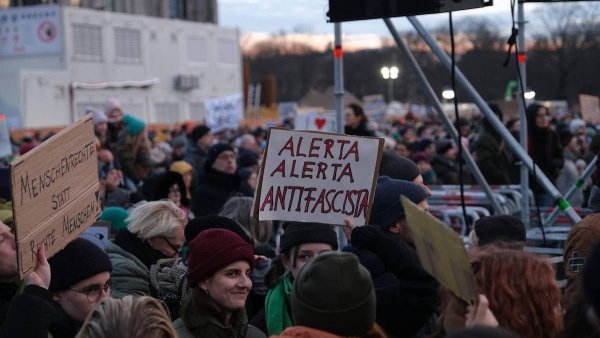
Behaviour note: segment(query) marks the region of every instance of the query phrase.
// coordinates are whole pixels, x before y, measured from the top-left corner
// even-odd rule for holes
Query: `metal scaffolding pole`
[[[343,84],[343,55],[342,44],[341,23],[334,23],[334,40],[334,75],[335,93],[334,91],[335,98],[336,120],[337,133],[343,133],[344,129],[344,125],[342,116],[343,106],[344,85]]]
[[[522,98],[526,89],[526,62],[524,56],[523,58],[519,58],[519,69],[521,76],[523,90],[519,90],[520,96],[518,102],[520,118],[520,131],[519,135],[520,143],[523,149],[528,149],[527,127],[526,110],[523,99]],[[520,167],[520,173],[521,193],[522,197],[521,204],[521,218],[527,230],[529,226],[529,173],[527,168],[522,161]],[[518,6],[519,24],[518,46],[519,52],[525,56],[525,52],[526,48],[525,43],[525,30],[524,7],[523,2],[519,1]]]
[[[451,134],[454,139],[458,139],[458,133],[451,121],[445,114],[443,110],[442,105],[434,91],[409,48],[406,45],[399,35],[390,19],[385,18],[383,19],[398,47],[408,60],[410,65],[416,73],[419,80],[428,98],[434,105],[445,125],[447,129]],[[504,211],[500,205],[496,197],[477,166],[469,151],[462,151],[463,159],[472,171],[472,173],[480,186],[483,189],[490,201],[495,214],[499,215],[504,213]]]
[[[531,172],[536,166],[536,171],[538,183],[549,193],[553,196],[555,203],[570,219],[574,223],[579,222],[581,219],[539,167],[534,163],[525,150],[523,150],[515,138],[510,133],[504,125],[491,110],[483,98],[480,96],[461,71],[457,67],[456,72],[456,79],[489,122],[507,143],[510,148],[520,159],[527,167]],[[447,54],[441,49],[421,24],[416,17],[409,16],[408,19],[417,31],[446,68],[451,69],[452,65],[451,61]]]
[[[596,155],[584,171],[581,176],[569,189],[565,194],[564,197],[567,200],[572,197],[575,192],[582,187],[585,180],[594,172],[597,160],[597,156]],[[545,227],[552,226],[555,222],[560,212],[560,208],[555,208],[549,216],[544,224]]]

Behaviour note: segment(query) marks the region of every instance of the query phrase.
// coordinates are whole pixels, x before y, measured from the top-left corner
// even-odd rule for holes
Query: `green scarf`
[[[287,273],[273,289],[271,289],[267,295],[265,302],[265,311],[268,336],[274,335],[278,335],[288,327],[293,325],[290,312],[289,311],[289,302],[292,290],[292,278],[290,273]]]

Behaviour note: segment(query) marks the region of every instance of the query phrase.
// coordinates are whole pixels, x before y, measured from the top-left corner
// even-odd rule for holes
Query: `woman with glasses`
[[[316,256],[324,252],[338,249],[337,235],[332,226],[328,224],[314,223],[286,222],[284,226],[284,232],[280,240],[280,255],[272,264],[272,268],[265,278],[265,283],[270,289],[266,297],[264,310],[260,312],[251,320],[251,324],[266,332],[268,336],[280,334],[286,328],[294,325],[290,311],[290,299],[293,283],[303,266]]]
[[[74,338],[82,324],[100,301],[110,297],[112,283],[110,274],[112,270],[111,261],[105,252],[90,241],[79,238],[69,243],[66,247],[47,261],[43,247],[39,250],[37,267],[25,279],[26,286],[22,294],[15,297],[12,302],[5,321],[0,331],[0,337],[5,338],[11,337],[44,338],[50,336],[54,338]]]
[[[119,287],[112,291],[112,296],[118,298],[128,295],[149,295],[150,287],[149,268],[160,259],[176,257],[184,242],[184,229],[187,219],[181,209],[171,201],[155,201],[153,202],[141,202],[130,210],[129,216],[126,220],[127,229],[118,232],[113,243],[109,243],[105,249],[114,265],[113,278]]]

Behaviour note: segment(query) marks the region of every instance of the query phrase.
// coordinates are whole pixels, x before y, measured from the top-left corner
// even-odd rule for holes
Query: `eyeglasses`
[[[180,251],[182,246],[180,245],[178,246],[171,243],[168,238],[163,236],[164,237],[159,237],[162,239],[167,243],[167,245],[177,253]]]
[[[111,288],[114,288],[114,284],[112,280],[108,280],[104,286],[96,285],[92,285],[87,287],[82,290],[69,289],[69,290],[80,293],[85,294],[87,298],[90,303],[95,303],[99,300],[101,296],[103,291],[108,293]]]

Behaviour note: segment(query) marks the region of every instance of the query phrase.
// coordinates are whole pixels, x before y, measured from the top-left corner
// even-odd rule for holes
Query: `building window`
[[[103,59],[102,28],[102,27],[98,25],[83,24],[76,23],[72,24],[73,40],[73,55],[76,60],[97,62],[101,62]]]
[[[180,122],[179,107],[177,103],[155,103],[155,111],[156,123],[171,123]]]
[[[238,52],[236,46],[236,41],[229,39],[218,39],[217,43],[218,45],[218,63],[223,64],[229,64],[234,65],[237,61],[237,54]]]
[[[207,38],[200,36],[188,36],[186,40],[187,58],[187,63],[208,63],[207,46]]]
[[[197,122],[201,122],[204,118],[205,112],[205,107],[203,103],[190,103],[189,105],[190,117],[189,115],[190,120]]]
[[[141,35],[140,30],[128,28],[114,28],[114,35],[115,62],[124,63],[139,63],[142,61],[141,48]]]

